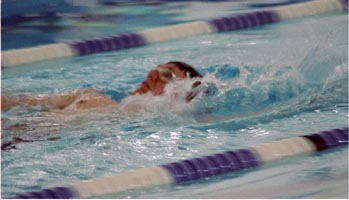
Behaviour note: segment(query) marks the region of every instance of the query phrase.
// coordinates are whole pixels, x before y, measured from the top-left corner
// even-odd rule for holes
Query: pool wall
[[[34,199],[43,198],[47,199],[56,198],[82,198],[97,197],[102,195],[113,194],[133,189],[145,188],[168,184],[180,184],[184,182],[197,180],[198,179],[236,171],[243,169],[255,167],[278,159],[301,154],[326,150],[331,148],[348,144],[348,127],[346,127],[302,136],[284,139],[267,143],[260,144],[244,149],[239,149],[196,158],[188,159],[157,166],[132,170],[118,174],[109,176],[80,182],[67,186],[50,188],[39,191],[19,195],[15,197],[16,199],[29,198]]]
[[[2,67],[9,67],[29,63],[67,57],[81,56],[91,54],[118,50],[141,46],[154,43],[197,35],[237,30],[286,20],[305,16],[334,11],[344,10],[348,8],[348,2],[345,0],[315,0],[312,1],[289,5],[276,7],[270,10],[250,12],[233,15],[228,16],[206,21],[197,21],[149,29],[138,32],[121,34],[100,38],[96,38],[78,41],[74,41],[69,43],[60,43],[36,46],[35,47],[10,50],[2,52]]]

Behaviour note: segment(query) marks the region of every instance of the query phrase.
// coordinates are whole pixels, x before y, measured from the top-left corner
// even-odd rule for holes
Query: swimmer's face
[[[181,70],[178,66],[172,63],[167,63],[158,66],[151,70],[148,74],[146,80],[144,80],[141,84],[132,94],[144,94],[150,92],[154,95],[159,95],[163,94],[165,86],[169,82],[186,78],[185,72]]]

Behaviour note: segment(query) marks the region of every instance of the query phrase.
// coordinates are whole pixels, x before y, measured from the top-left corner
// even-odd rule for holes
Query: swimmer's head
[[[203,76],[191,66],[183,62],[173,61],[163,64],[159,65],[153,69],[149,72],[146,79],[141,84],[132,94],[144,94],[150,92],[154,95],[159,95],[163,94],[166,84],[173,81],[180,80],[187,78],[193,78],[197,77],[200,78]]]

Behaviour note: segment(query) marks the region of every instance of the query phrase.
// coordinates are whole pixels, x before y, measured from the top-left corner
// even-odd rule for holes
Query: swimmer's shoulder
[[[68,106],[64,109],[67,110],[82,110],[87,109],[100,108],[110,106],[117,106],[118,104],[119,103],[108,96],[101,93],[97,90],[86,90],[85,92],[81,92],[77,98]]]

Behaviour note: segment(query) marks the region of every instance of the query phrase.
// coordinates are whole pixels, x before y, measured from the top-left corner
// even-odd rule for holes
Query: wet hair
[[[189,74],[189,78],[192,78],[197,77],[201,78],[202,76],[198,71],[191,66],[186,63],[178,61],[172,61],[165,64],[172,64],[176,65],[179,69],[185,72],[185,74]]]

